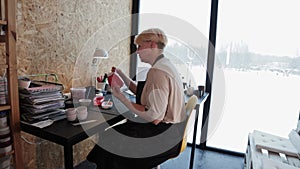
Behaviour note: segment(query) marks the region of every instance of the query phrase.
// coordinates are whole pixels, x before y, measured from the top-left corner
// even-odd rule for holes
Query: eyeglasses
[[[147,44],[145,43],[153,42],[150,40],[145,40],[147,41],[143,41],[141,45],[137,45],[136,48],[137,46],[137,50],[139,50]]]

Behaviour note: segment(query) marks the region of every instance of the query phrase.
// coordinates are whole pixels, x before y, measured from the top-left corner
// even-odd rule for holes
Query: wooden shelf
[[[0,20],[0,25],[6,25],[5,31],[6,35],[2,36],[2,40],[4,37],[4,43],[0,43],[0,45],[5,44],[6,55],[10,57],[5,57],[5,61],[7,69],[7,77],[8,103],[10,104],[0,106],[0,110],[9,110],[10,112],[8,115],[9,122],[8,123],[10,128],[11,134],[11,138],[13,142],[12,145],[13,151],[4,155],[12,154],[12,160],[13,168],[20,169],[24,169],[23,157],[22,150],[21,140],[20,125],[20,117],[19,104],[18,81],[17,63],[16,50],[16,14],[17,0],[4,0],[5,4],[5,13],[6,19]]]
[[[9,110],[11,109],[10,105],[0,105],[0,111]]]
[[[8,67],[8,65],[6,64],[0,64],[0,68],[3,69],[7,69]]]
[[[7,25],[7,21],[0,20],[0,25]]]

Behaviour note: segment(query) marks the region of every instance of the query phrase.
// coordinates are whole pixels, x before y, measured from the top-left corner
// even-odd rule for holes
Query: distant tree
[[[300,70],[300,57],[294,57],[296,58],[291,58],[289,64],[289,68],[292,69],[296,69]]]

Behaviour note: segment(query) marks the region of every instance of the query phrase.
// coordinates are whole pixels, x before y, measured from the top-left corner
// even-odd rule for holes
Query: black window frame
[[[217,30],[218,7],[219,0],[211,0],[211,10],[209,28],[209,36],[207,60],[207,69],[205,86],[205,90],[209,95],[205,103],[204,103],[202,120],[202,124],[200,141],[200,145],[196,147],[204,150],[208,150],[220,152],[237,156],[244,156],[244,153],[235,152],[228,150],[218,149],[220,148],[209,147],[206,145],[207,139],[208,130],[209,116],[209,112],[211,104],[211,96],[213,80],[213,76],[215,59],[215,53]],[[138,17],[140,5],[140,0],[132,0],[132,29],[130,49],[131,56],[130,61],[130,77],[134,77],[136,73],[137,65],[137,58],[135,53],[136,47],[134,44],[134,38],[136,34],[137,36],[139,24],[139,17]],[[191,146],[191,144],[188,145]]]

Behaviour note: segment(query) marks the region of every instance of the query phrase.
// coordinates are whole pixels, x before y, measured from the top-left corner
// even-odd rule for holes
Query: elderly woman
[[[131,102],[120,90],[120,86],[116,83],[112,82],[111,86],[113,90],[113,95],[121,101],[130,111],[139,116],[133,119],[129,119],[127,123],[114,127],[114,130],[109,130],[100,134],[99,142],[88,155],[87,159],[97,164],[97,168],[106,169],[150,169],[160,164],[170,158],[179,154],[183,132],[183,125],[186,118],[184,100],[183,84],[178,72],[174,66],[163,54],[164,49],[167,43],[167,38],[163,31],[156,28],[152,28],[144,31],[136,37],[135,42],[137,46],[137,53],[141,61],[151,65],[145,82],[137,84],[124,74],[120,69],[116,68],[115,73],[121,77],[130,90],[138,96],[136,103]]]

